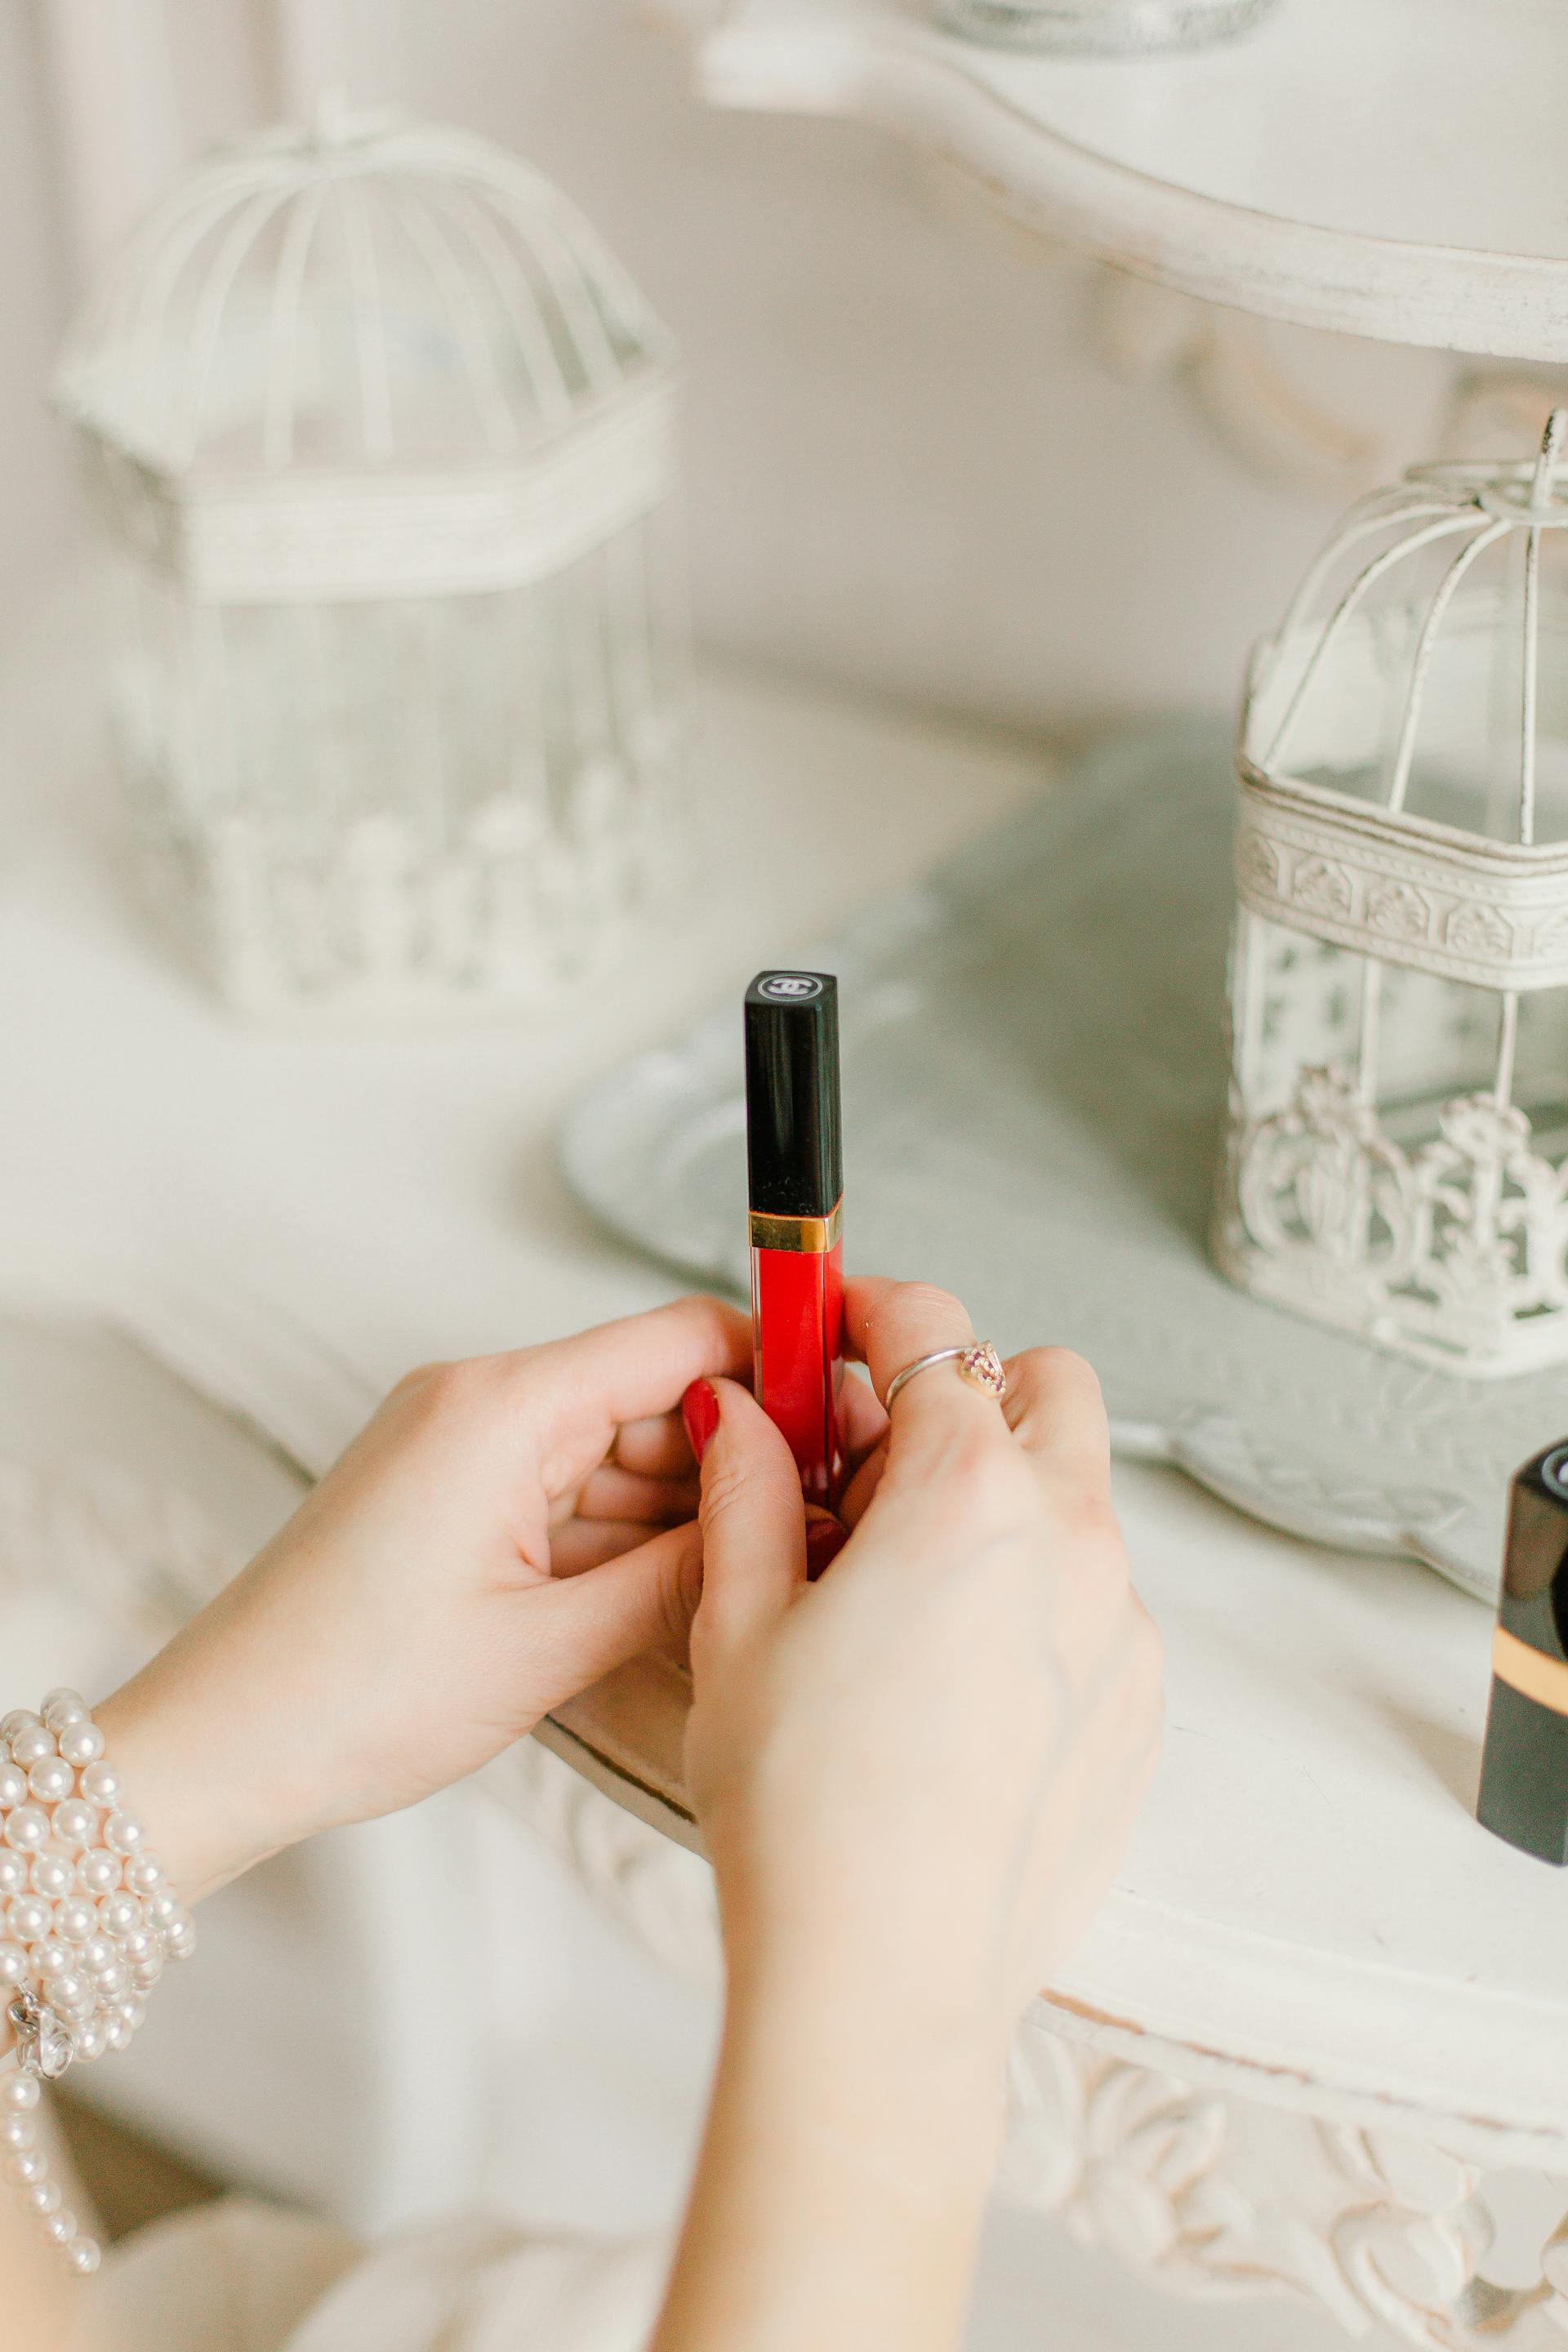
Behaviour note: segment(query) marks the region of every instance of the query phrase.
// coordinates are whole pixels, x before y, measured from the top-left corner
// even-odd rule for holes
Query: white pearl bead
[[[47,1759],[56,1757],[58,1752],[54,1734],[39,1722],[26,1727],[13,1735],[10,1745],[13,1761],[26,1771]]]
[[[176,1959],[184,1959],[191,1956],[195,1948],[196,1933],[194,1921],[188,1914],[183,1913],[164,1928],[164,1942],[167,1954]]]
[[[136,1852],[143,1843],[145,1832],[142,1824],[136,1817],[122,1810],[109,1814],[103,1827],[103,1841],[110,1850],[123,1855],[129,1855]]]
[[[6,1755],[0,1751],[0,1811],[8,1811],[26,1801],[29,1794],[29,1776]]]
[[[81,1793],[93,1803],[106,1807],[113,1806],[121,1796],[122,1790],[121,1776],[110,1762],[101,1759],[86,1766],[80,1772]]]
[[[121,2002],[120,2006],[120,2014],[127,2028],[133,2033],[138,2031],[145,2021],[147,2011],[145,2001],[136,1995]]]
[[[50,1829],[49,1816],[35,1804],[24,1804],[9,1812],[5,1818],[4,1833],[6,1843],[16,1850],[30,1854],[42,1850],[49,1842]]]
[[[32,2076],[15,2073],[0,2078],[0,2107],[26,2112],[37,2107],[39,2103],[40,2092],[37,2080]]]
[[[17,1733],[38,1724],[42,1718],[36,1711],[24,1708],[10,1710],[0,1722],[0,1741],[7,1745]]]
[[[91,1985],[83,1975],[68,1971],[50,1979],[49,1986],[49,2004],[58,2010],[67,2011],[78,2009],[91,2001],[93,1995]]]
[[[181,1909],[178,1898],[166,1885],[147,1897],[143,1906],[146,1918],[155,1925],[165,1926],[178,1915]]]
[[[76,1778],[74,1769],[61,1756],[44,1759],[33,1767],[29,1775],[29,1786],[32,1796],[41,1803],[51,1806],[71,1796],[75,1790]]]
[[[149,1929],[140,1927],[120,1937],[121,1956],[127,1965],[134,1969],[161,1948],[161,1943]]]
[[[144,1993],[151,1992],[160,1980],[163,1969],[163,1961],[161,1953],[137,1964],[133,1971],[133,1979],[139,1990]]]
[[[80,1721],[88,1717],[90,1711],[79,1693],[67,1686],[59,1686],[47,1693],[41,1703],[39,1713],[44,1722],[58,1731],[69,1724]]]
[[[105,1746],[104,1736],[91,1721],[80,1721],[68,1726],[58,1736],[58,1753],[78,1769],[97,1761],[103,1756]],[[13,1754],[16,1747],[13,1742]]]
[[[86,1895],[100,1899],[121,1885],[123,1865],[118,1857],[100,1848],[81,1854],[76,1864],[77,1883]]]
[[[38,2182],[47,2176],[48,2163],[47,2155],[41,2150],[29,2147],[15,2153],[8,2158],[5,2168],[7,2178],[15,2186],[25,2186]]]
[[[62,2207],[63,2196],[59,2183],[50,2180],[44,2180],[30,2186],[21,2193],[24,2209],[30,2211],[47,2225],[50,2220]]]
[[[60,1903],[56,1909],[55,1933],[68,1944],[85,1944],[99,1932],[99,1912],[96,1905],[88,1897],[78,1895]]]
[[[31,2117],[19,2112],[8,2111],[0,2116],[0,2146],[12,2152],[26,2149],[33,2145],[36,2127]]]
[[[7,1940],[0,1942],[0,1987],[17,1988],[27,1981],[29,1971],[27,1952],[17,1943]]]
[[[129,2046],[132,2037],[130,2029],[121,2018],[116,2016],[110,2021],[107,2029],[107,2042],[110,2049],[121,2053]]]
[[[76,2215],[68,2209],[60,2208],[47,2218],[44,2228],[46,2237],[58,2246],[66,2247],[76,2238],[79,2225]]]
[[[96,1808],[79,1797],[61,1803],[56,1807],[53,1822],[54,1837],[58,1843],[73,1853],[94,1843],[98,1833],[99,1812]]]
[[[123,1873],[124,1884],[139,1895],[144,1897],[154,1895],[164,1885],[165,1874],[161,1859],[144,1847],[125,1863]]]
[[[132,1980],[130,1971],[121,1964],[116,1961],[110,1966],[94,1971],[94,1981],[101,1997],[111,2000],[121,1998],[129,1991]]]
[[[94,1933],[83,1945],[78,1957],[82,1967],[94,1975],[116,1963],[120,1957],[116,1944],[98,1928],[95,1922]]]
[[[53,1924],[53,1906],[41,1897],[29,1894],[16,1897],[6,1907],[5,1924],[10,1937],[19,1943],[30,1946],[41,1942],[51,1934]]]
[[[79,2028],[76,2037],[78,2061],[89,2063],[102,2056],[108,2046],[106,2025],[95,2016]]]
[[[142,1927],[143,1916],[142,1905],[128,1891],[121,1890],[104,1899],[98,1906],[98,1920],[103,1933],[117,1939],[128,1937]]]
[[[58,1977],[71,1972],[76,1968],[76,1956],[66,1944],[52,1934],[43,1941],[34,1946],[32,1954],[33,1963],[39,1975],[47,1979]]]
[[[0,1904],[4,1904],[27,1889],[30,1885],[30,1865],[26,1856],[18,1854],[7,1848],[0,1845]]]
[[[90,2275],[98,2270],[101,2260],[101,2250],[96,2242],[89,2238],[78,2237],[67,2250],[67,2258],[72,2269],[79,2275]]]
[[[32,1890],[51,1902],[59,1902],[70,1895],[75,1886],[75,1869],[71,1857],[52,1847],[35,1856],[30,1865],[29,1877]]]

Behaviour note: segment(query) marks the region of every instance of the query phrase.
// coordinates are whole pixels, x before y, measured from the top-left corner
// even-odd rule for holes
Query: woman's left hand
[[[683,1636],[700,1583],[695,1466],[675,1406],[693,1379],[745,1372],[752,1347],[747,1318],[718,1299],[695,1297],[519,1353],[423,1368],[404,1380],[286,1527],[229,1588],[97,1714],[132,1801],[184,1900],[192,1900],[266,1854],[322,1829],[397,1810],[479,1769],[564,1698],[668,1636]]]

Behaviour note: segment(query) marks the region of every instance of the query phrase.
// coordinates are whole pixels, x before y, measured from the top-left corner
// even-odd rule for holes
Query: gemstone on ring
[[[958,1355],[956,1369],[962,1378],[1000,1402],[1005,1396],[1007,1381],[1005,1370],[995,1348],[989,1340],[977,1342]]]

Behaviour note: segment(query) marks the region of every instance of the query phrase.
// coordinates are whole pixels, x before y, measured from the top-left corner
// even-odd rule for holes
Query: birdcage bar
[[[1269,769],[1279,765],[1284,746],[1321,667],[1349,619],[1369,592],[1396,564],[1440,539],[1474,527],[1474,518],[1468,515],[1456,516],[1450,511],[1442,520],[1435,520],[1411,537],[1384,551],[1355,576],[1342,594],[1307,663],[1262,761]]]
[[[1552,1079],[1549,1021],[1568,1019],[1568,818],[1555,766],[1542,768],[1543,646],[1568,642],[1568,541],[1553,567],[1550,620],[1542,544],[1568,523],[1568,495],[1558,475],[1568,415],[1555,414],[1535,460],[1416,469],[1395,493],[1359,506],[1318,560],[1255,667],[1242,736],[1237,931],[1231,968],[1234,1110],[1215,1232],[1223,1268],[1253,1292],[1437,1367],[1493,1376],[1568,1360],[1568,1139]],[[1336,1009],[1332,972],[1345,955],[1354,958],[1351,1007]],[[1492,799],[1500,751],[1511,775],[1506,818]],[[1428,715],[1436,727],[1431,761],[1417,761]],[[1544,823],[1539,779],[1551,773],[1554,797]],[[1443,552],[1412,572],[1402,562],[1425,551]],[[1526,993],[1542,1007],[1524,1028]],[[1284,954],[1281,938],[1318,943]]]
[[[670,525],[672,353],[638,293],[569,203],[545,179],[470,136],[327,113],[306,131],[272,132],[201,168],[132,241],[118,278],[85,313],[62,358],[58,396],[90,453],[126,594],[120,727],[143,844],[187,935],[230,994],[257,1011],[377,1013],[542,1003],[609,950],[668,862],[652,813],[666,806],[680,624],[653,551]]]

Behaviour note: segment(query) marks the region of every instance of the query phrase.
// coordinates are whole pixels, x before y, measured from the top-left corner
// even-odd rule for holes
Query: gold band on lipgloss
[[[1554,1659],[1532,1648],[1500,1624],[1494,1635],[1493,1672],[1496,1677],[1537,1704],[1568,1717],[1568,1662]]]
[[[801,1254],[826,1254],[839,1243],[842,1227],[842,1200],[838,1201],[826,1217],[775,1215],[753,1211],[749,1213],[749,1236],[751,1247]]]

